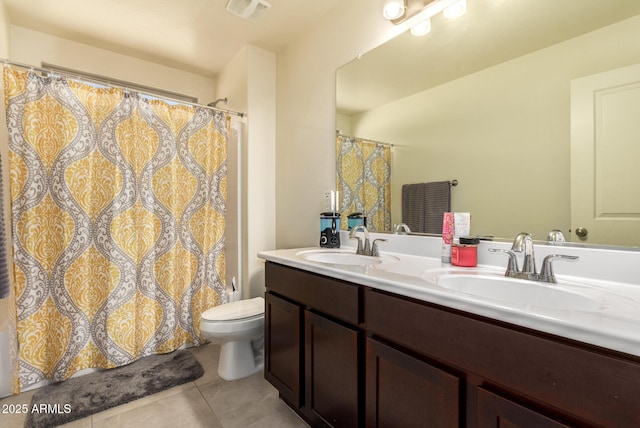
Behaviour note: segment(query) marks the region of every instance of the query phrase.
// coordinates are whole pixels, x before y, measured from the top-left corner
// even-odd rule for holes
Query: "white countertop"
[[[382,255],[393,258],[393,262],[367,266],[350,266],[324,263],[306,260],[301,254],[306,251],[321,250],[318,248],[299,248],[259,252],[257,256],[265,260],[401,295],[483,316],[634,355],[640,357],[640,286],[634,283],[581,277],[569,275],[558,275],[560,284],[533,283],[541,287],[562,287],[567,284],[580,293],[601,299],[602,304],[595,310],[574,310],[507,304],[499,300],[484,298],[441,287],[435,279],[442,274],[470,274],[502,276],[505,268],[494,265],[482,264],[475,268],[463,268],[440,262],[440,258],[387,251],[381,251]],[[339,251],[355,252],[351,246],[343,246]],[[564,247],[560,252],[568,254],[576,252]],[[506,257],[488,260],[498,260],[506,265]],[[389,249],[398,249],[392,242]],[[484,255],[479,257],[480,262],[486,259]],[[493,247],[500,245],[492,242]]]

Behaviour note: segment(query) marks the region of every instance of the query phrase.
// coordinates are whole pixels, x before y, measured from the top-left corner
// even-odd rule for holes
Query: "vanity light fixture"
[[[410,31],[412,35],[417,36],[423,36],[427,34],[431,31],[431,22],[430,18],[427,18],[427,19],[413,26],[412,26]]]
[[[387,0],[384,5],[383,15],[395,25],[402,25],[411,28],[412,35],[425,35],[431,30],[430,18],[441,12],[448,18],[455,18],[461,16],[466,12],[467,6],[466,0],[405,0],[401,1],[397,0]],[[390,13],[395,11],[395,15]]]
[[[446,7],[443,11],[443,17],[450,19],[454,19],[459,17],[465,14],[467,9],[467,4],[466,0],[459,0],[450,6]]]
[[[383,15],[386,19],[390,20],[394,20],[400,18],[404,15],[406,8],[405,0],[387,0],[383,7]]]

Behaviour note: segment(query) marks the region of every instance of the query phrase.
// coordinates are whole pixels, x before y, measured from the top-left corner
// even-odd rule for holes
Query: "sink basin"
[[[518,279],[501,276],[485,275],[445,274],[436,277],[434,282],[439,286],[455,292],[472,296],[477,299],[490,299],[510,306],[525,307],[530,306],[557,309],[592,311],[601,308],[602,302],[600,298],[566,288],[559,285]]]
[[[307,250],[296,254],[306,260],[316,262],[335,265],[354,266],[367,266],[376,265],[391,261],[397,261],[396,257],[382,255],[380,256],[372,256],[358,255],[351,251],[329,250]]]

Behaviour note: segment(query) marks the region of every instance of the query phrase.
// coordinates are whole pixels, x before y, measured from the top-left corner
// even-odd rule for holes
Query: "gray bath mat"
[[[188,349],[168,354],[148,356],[126,366],[97,372],[49,385],[36,392],[31,401],[30,410],[25,423],[25,428],[38,428],[53,427],[64,424],[172,387],[195,380],[204,374],[204,370]],[[35,406],[43,412],[33,412]]]

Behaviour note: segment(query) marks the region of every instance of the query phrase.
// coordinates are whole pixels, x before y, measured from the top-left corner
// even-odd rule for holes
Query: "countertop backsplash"
[[[539,272],[545,256],[552,254],[562,254],[580,256],[577,261],[554,261],[553,266],[556,275],[562,275],[609,281],[621,282],[640,285],[640,250],[632,249],[627,250],[616,248],[568,246],[560,246],[535,243],[534,247],[536,263]],[[440,258],[442,241],[440,237],[395,234],[370,232],[370,240],[379,239],[384,239],[388,241],[379,243],[380,252],[398,253],[431,258]],[[506,268],[507,264],[507,255],[487,252],[489,248],[511,249],[511,242],[481,241],[478,248],[478,264]],[[356,248],[357,240],[349,238],[349,232],[341,230],[341,248]],[[521,255],[518,263],[523,264]],[[361,238],[363,233],[357,233]]]

